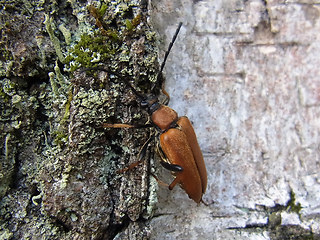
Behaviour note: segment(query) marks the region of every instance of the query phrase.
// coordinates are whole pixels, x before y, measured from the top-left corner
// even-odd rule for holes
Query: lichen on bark
[[[1,51],[2,55],[0,69],[1,84],[0,95],[1,117],[1,149],[0,192],[1,202],[0,219],[1,225],[0,236],[9,239],[42,237],[48,239],[110,239],[129,229],[136,229],[130,233],[131,239],[145,239],[150,234],[145,221],[150,215],[154,198],[150,198],[150,191],[155,191],[149,178],[150,167],[148,161],[133,170],[120,174],[116,171],[135,161],[140,148],[149,135],[149,130],[141,129],[118,130],[101,128],[103,123],[117,123],[121,122],[142,124],[147,121],[147,116],[141,110],[135,96],[121,80],[121,76],[130,79],[139,91],[148,92],[154,84],[155,90],[159,89],[159,84],[155,82],[158,69],[156,36],[147,22],[148,14],[144,1],[93,1],[89,2],[63,1],[58,6],[55,2],[31,1],[5,1],[0,13],[1,29]],[[152,157],[152,151],[148,151],[147,158]],[[8,22],[12,18],[16,18],[18,22]],[[115,74],[100,69],[112,70]]]

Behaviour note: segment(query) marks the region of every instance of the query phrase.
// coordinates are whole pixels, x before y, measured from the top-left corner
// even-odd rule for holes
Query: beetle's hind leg
[[[175,186],[177,184],[181,182],[181,180],[179,176],[180,175],[176,176],[172,183],[169,185],[169,190],[172,190]]]
[[[150,173],[152,177],[156,180],[159,185],[166,187],[170,186],[169,185],[158,178],[155,174],[151,173]]]

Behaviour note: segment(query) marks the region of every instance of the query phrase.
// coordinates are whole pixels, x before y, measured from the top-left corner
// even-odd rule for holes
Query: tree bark
[[[159,86],[156,82],[158,71],[156,36],[147,22],[148,18],[147,6],[144,1],[89,1],[38,2],[34,1],[3,1],[1,12],[1,119],[1,198],[1,239],[147,239],[150,234],[147,220],[151,215],[156,198],[155,194],[156,186],[150,175],[149,159],[153,157],[152,151],[147,151],[146,161],[132,170],[121,173],[119,171],[137,160],[139,150],[151,133],[149,129],[123,129],[103,128],[104,123],[113,123],[144,124],[147,120],[147,114],[141,111],[137,97],[122,80],[130,81],[137,90],[145,94],[154,86],[155,91],[159,91]]]
[[[152,239],[294,239],[319,238],[319,130],[319,62],[319,5],[314,1],[208,1],[170,1],[152,1],[152,15],[153,24],[166,41],[162,45],[164,50],[178,22],[183,21],[183,26],[166,66],[166,89],[171,96],[170,106],[192,121],[205,157],[208,173],[208,188],[203,200],[210,206],[202,205],[198,206],[186,198],[184,192],[178,188],[169,194],[164,188],[160,190],[159,204],[155,216],[151,221],[153,231]]]

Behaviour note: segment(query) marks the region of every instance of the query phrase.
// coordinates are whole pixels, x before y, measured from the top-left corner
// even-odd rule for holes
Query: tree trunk
[[[146,161],[130,171],[119,171],[137,160],[139,150],[151,133],[149,129],[127,129],[103,128],[104,123],[123,123],[143,125],[147,120],[147,114],[141,111],[137,97],[123,81],[130,81],[137,90],[145,94],[154,86],[155,91],[159,91],[159,85],[155,83],[158,71],[156,36],[147,22],[148,17],[147,6],[143,1],[107,1],[103,3],[99,1],[71,1],[54,2],[18,1],[10,2],[4,1],[1,13],[1,140],[3,148],[1,150],[1,234],[2,239],[134,239],[147,239],[150,234],[147,219],[151,216],[152,208],[156,200],[156,185],[154,180],[150,178],[150,167],[148,159],[153,157],[152,151],[147,150]]]
[[[204,153],[208,172],[208,188],[203,200],[209,205],[198,206],[185,197],[184,192],[178,188],[168,195],[166,189],[161,189],[158,207],[154,217],[151,221],[153,239],[319,239],[319,175],[320,170],[319,147],[320,126],[319,119],[319,74],[319,42],[320,34],[319,5],[312,1],[190,1],[163,1],[152,1],[152,22],[166,41],[161,48],[165,49],[178,22],[183,21],[183,26],[166,66],[166,89],[171,96],[170,106],[178,111],[179,115],[187,115],[193,123],[202,149]]]

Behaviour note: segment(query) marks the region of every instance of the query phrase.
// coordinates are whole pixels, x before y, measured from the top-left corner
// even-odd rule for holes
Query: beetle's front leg
[[[113,124],[103,123],[102,126],[104,128],[143,128],[154,127],[150,124],[134,125],[130,124],[122,124],[124,123]]]

